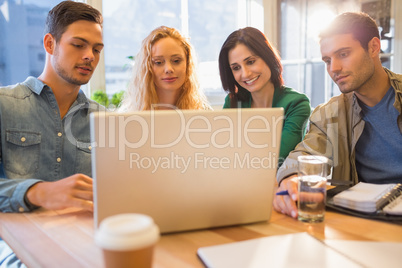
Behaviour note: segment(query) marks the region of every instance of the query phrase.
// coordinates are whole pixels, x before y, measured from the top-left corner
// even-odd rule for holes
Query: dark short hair
[[[78,2],[70,1],[62,1],[52,9],[49,12],[46,20],[45,29],[45,34],[49,33],[55,38],[56,42],[59,41],[62,35],[66,30],[69,25],[79,20],[84,20],[94,22],[100,24],[102,27],[103,19],[101,14],[98,10],[87,4]]]
[[[279,54],[271,44],[263,33],[257,29],[252,27],[247,27],[235,31],[228,36],[221,49],[219,56],[219,65],[220,77],[222,84],[224,90],[230,94],[231,100],[231,107],[237,107],[237,101],[246,101],[251,97],[250,93],[236,82],[229,64],[229,51],[236,47],[239,44],[243,44],[249,48],[253,53],[261,58],[267,64],[271,71],[271,80],[275,88],[279,88],[283,86],[282,67]],[[235,85],[238,89],[238,94],[235,93]]]
[[[366,50],[368,49],[368,43],[375,37],[380,38],[378,27],[374,19],[371,18],[368,14],[361,12],[346,12],[339,15],[324,29],[323,29],[319,35],[320,40],[334,35],[341,34],[352,34],[355,39],[359,41],[362,47]]]

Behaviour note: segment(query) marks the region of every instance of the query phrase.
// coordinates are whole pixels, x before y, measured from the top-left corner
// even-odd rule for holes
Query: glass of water
[[[308,155],[298,156],[298,220],[305,222],[322,222],[324,219],[325,211],[326,189],[328,170],[328,159],[324,156]]]

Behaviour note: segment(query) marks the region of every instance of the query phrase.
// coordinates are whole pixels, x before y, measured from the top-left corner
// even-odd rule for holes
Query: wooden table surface
[[[238,226],[162,235],[155,249],[153,267],[204,267],[202,263],[198,258],[196,253],[198,248],[203,247],[268,236],[279,235],[301,232],[307,232],[319,239],[329,239],[373,241],[402,242],[402,225],[364,219],[327,211],[324,222],[312,224],[304,223],[273,211],[271,220],[267,222]],[[69,209],[58,211],[40,210],[33,213],[0,213],[0,235],[13,249],[21,260],[30,267],[103,267],[102,251],[93,243],[94,232],[92,213],[73,209]]]

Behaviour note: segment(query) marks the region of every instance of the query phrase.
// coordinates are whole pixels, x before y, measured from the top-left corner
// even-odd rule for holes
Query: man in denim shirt
[[[102,35],[102,17],[99,11],[86,4],[69,1],[64,1],[52,9],[47,16],[45,35],[43,40],[46,53],[46,62],[43,72],[38,78],[28,77],[25,82],[0,89],[0,212],[27,212],[39,207],[50,209],[63,209],[69,207],[76,207],[93,211],[89,126],[89,114],[100,109],[99,105],[88,99],[80,89],[81,85],[88,83],[98,63],[103,44]],[[20,266],[21,264],[4,242],[0,240],[0,266]]]

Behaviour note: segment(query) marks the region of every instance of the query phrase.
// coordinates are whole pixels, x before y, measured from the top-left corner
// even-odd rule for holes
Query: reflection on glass
[[[240,14],[247,14],[245,9],[238,10],[245,0],[207,0],[203,1],[169,0],[145,0],[141,1],[123,0],[103,0],[104,30],[106,81],[106,90],[109,95],[125,89],[130,78],[133,61],[126,57],[135,56],[138,52],[142,40],[155,28],[162,25],[178,28],[182,33],[189,35],[190,41],[194,47],[198,58],[198,70],[201,86],[205,91],[212,105],[216,102],[223,103],[225,94],[221,87],[217,62],[220,49],[225,39],[230,33],[239,28],[241,18]]]
[[[40,0],[42,1],[32,0],[19,1],[11,0],[0,0],[0,86],[4,86],[13,84],[24,81],[29,76],[39,76],[43,69],[45,61],[45,52],[43,46],[43,34],[46,17],[49,10],[60,2],[60,0]]]
[[[383,65],[391,69],[390,60],[392,56],[393,28],[390,24],[391,0],[372,1],[350,0],[339,1],[323,0],[281,0],[281,45],[280,49],[284,71],[284,78],[287,85],[307,94],[311,101],[313,107],[328,100],[332,96],[339,95],[340,92],[338,88],[326,74],[325,67],[321,60],[321,55],[318,42],[318,33],[323,26],[336,15],[348,11],[362,11],[367,13],[375,19],[380,27],[384,31],[381,32],[383,53],[381,57]]]

